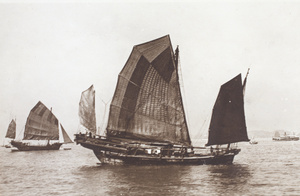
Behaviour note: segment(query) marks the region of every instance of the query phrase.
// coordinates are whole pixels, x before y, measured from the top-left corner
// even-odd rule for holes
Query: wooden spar
[[[190,146],[192,146],[190,137],[189,132],[187,125],[187,121],[186,119],[185,112],[183,104],[182,94],[181,92],[179,80],[178,68],[179,54],[179,47],[178,45],[175,51],[175,60],[176,74],[178,85],[179,94],[180,100],[182,104],[181,103],[183,114],[185,115],[183,115],[185,123],[185,125],[187,129],[187,136],[189,143]],[[176,119],[176,114],[175,117]]]

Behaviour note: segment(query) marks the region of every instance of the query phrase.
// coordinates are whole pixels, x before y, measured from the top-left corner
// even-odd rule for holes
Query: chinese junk
[[[43,103],[39,101],[33,108],[28,116],[27,121],[25,126],[24,137],[22,141],[18,141],[14,140],[10,143],[20,151],[43,150],[58,150],[62,144],[67,143],[72,143],[72,141],[67,134],[63,127],[58,121],[58,120],[54,115],[51,110],[48,109]],[[62,134],[64,142],[59,141],[59,129],[61,129]]]
[[[103,163],[146,164],[228,164],[232,163],[235,155],[241,151],[229,144],[244,141],[249,141],[247,134],[245,121],[243,93],[244,86],[240,74],[222,86],[214,107],[209,130],[209,137],[207,145],[212,147],[194,147],[191,142],[181,95],[178,70],[178,47],[174,55],[169,35],[134,47],[128,60],[119,75],[116,89],[111,103],[108,124],[106,130],[106,137],[95,134],[95,124],[85,124],[81,122],[90,122],[95,123],[95,111],[84,112],[79,103],[79,114],[81,125],[88,129],[88,134],[79,133],[75,135],[75,141],[84,147],[92,150],[99,160]],[[91,98],[83,98],[86,106],[89,100],[89,105],[83,108],[94,110],[95,98],[95,92],[88,89],[84,92],[84,97],[90,94]],[[222,143],[226,146],[221,147]]]

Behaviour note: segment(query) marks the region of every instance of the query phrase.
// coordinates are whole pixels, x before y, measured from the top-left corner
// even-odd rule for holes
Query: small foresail
[[[96,134],[96,123],[95,104],[95,91],[93,85],[91,85],[88,89],[82,92],[81,97],[79,104],[79,110],[78,114],[79,114],[80,123],[86,130],[95,134]]]
[[[109,119],[107,129],[107,135],[110,137],[118,137],[134,139],[140,139],[152,141],[159,141],[175,143],[185,145],[190,145],[191,143],[188,130],[180,94],[178,76],[175,63],[175,57],[169,35],[157,39],[143,44],[134,46],[131,54],[124,67],[119,75],[116,90],[110,108]]]
[[[15,139],[16,135],[16,123],[14,119],[12,119],[8,127],[7,132],[5,137],[8,138]]]
[[[73,142],[68,135],[65,130],[63,126],[60,124],[60,126],[61,128],[64,141],[63,143],[73,143]]]
[[[54,115],[51,110],[48,109],[43,103],[39,101],[33,108],[30,112],[26,122],[24,134],[24,140],[57,140],[59,139],[59,135],[58,120]]]
[[[207,146],[211,145],[215,145],[226,144],[244,141],[250,141],[247,135],[247,131],[245,119],[244,108],[243,87],[242,85],[241,74],[240,74],[234,78],[221,86],[217,99],[214,106],[210,125],[209,130],[209,137],[208,141]]]

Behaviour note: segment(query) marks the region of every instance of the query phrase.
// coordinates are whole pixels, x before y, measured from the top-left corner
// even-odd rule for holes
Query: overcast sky
[[[11,118],[17,118],[17,133],[23,129],[29,112],[38,101],[42,101],[48,108],[52,107],[54,112],[72,138],[78,127],[78,105],[81,93],[93,83],[96,91],[97,123],[101,128],[107,119],[103,121],[105,103],[111,100],[115,89],[118,75],[125,64],[134,45],[146,42],[169,34],[174,48],[179,45],[184,88],[183,93],[191,137],[207,133],[212,109],[221,85],[240,73],[245,76],[248,68],[250,68],[246,90],[245,103],[246,121],[249,135],[256,130],[274,130],[283,129],[300,133],[300,1],[204,1],[194,2],[188,1],[180,2],[164,1],[136,3],[135,1],[116,1],[112,3],[91,1],[87,3],[57,3],[49,1],[45,3],[26,3],[19,1],[7,3],[3,0],[0,4],[0,89],[0,139],[4,136]]]

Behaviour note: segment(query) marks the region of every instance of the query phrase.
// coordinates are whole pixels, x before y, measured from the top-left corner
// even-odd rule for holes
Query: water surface
[[[92,152],[79,146],[73,145],[71,150],[45,151],[19,152],[10,152],[10,150],[2,147],[0,150],[0,195],[6,196],[15,195],[115,195],[300,195],[300,141],[280,142],[275,142],[268,139],[261,139],[257,145],[251,145],[247,143],[242,143],[238,145],[243,150],[236,156],[233,165],[224,165],[214,166],[210,165],[188,166],[121,166],[97,165],[98,161]]]

